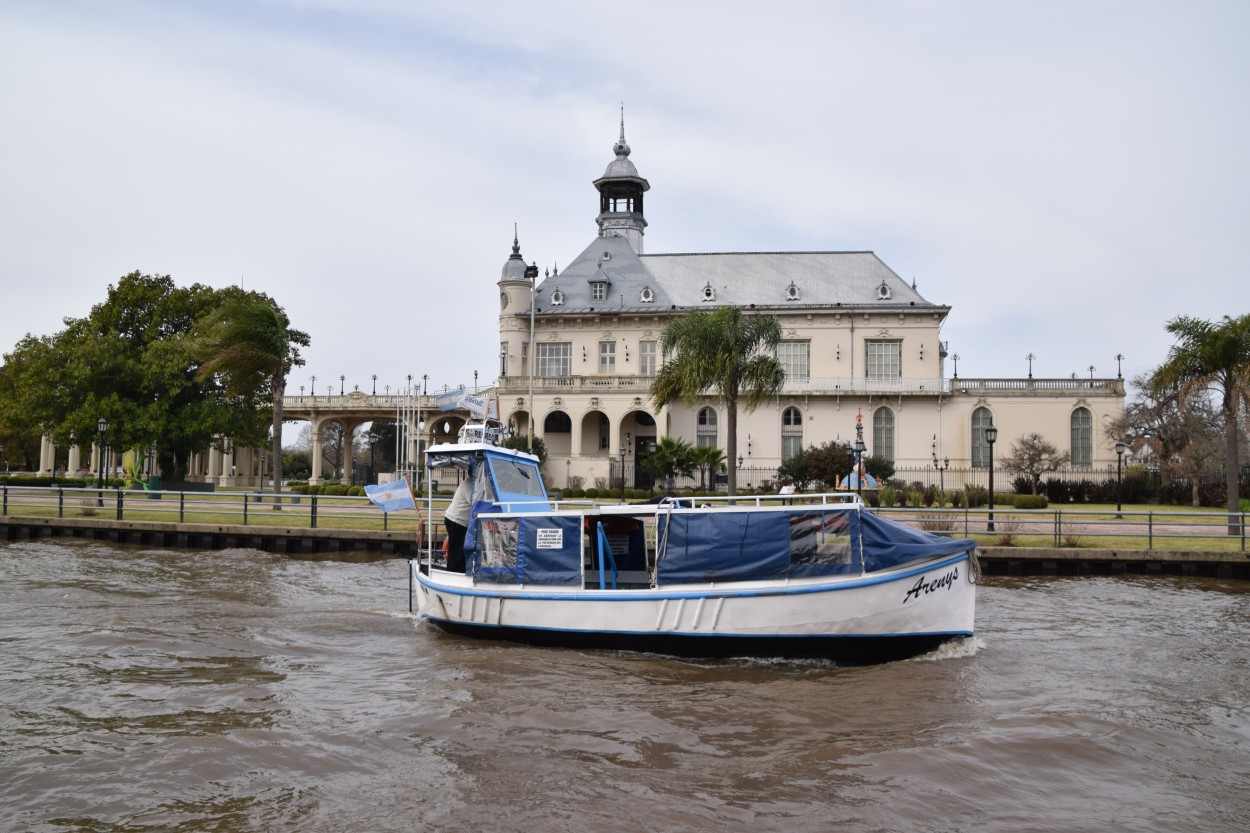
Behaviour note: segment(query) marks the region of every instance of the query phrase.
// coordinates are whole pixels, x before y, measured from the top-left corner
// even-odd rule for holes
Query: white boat
[[[446,571],[434,556],[432,530],[423,555],[411,565],[419,615],[451,634],[549,645],[634,650],[692,657],[817,657],[871,663],[913,656],[949,640],[973,635],[977,568],[974,540],[946,538],[880,518],[850,494],[723,498],[623,504],[551,500],[534,456],[495,445],[491,429],[469,425],[455,444],[434,445],[426,453],[431,475],[455,467],[472,480],[473,508],[465,545],[465,572]]]

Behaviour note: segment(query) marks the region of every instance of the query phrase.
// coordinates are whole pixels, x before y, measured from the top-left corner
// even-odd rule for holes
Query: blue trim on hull
[[[413,564],[413,571],[415,579],[424,586],[443,593],[469,597],[558,601],[602,601],[608,599],[614,602],[769,596],[834,592],[899,581],[969,560],[967,552],[945,559],[884,576],[868,575],[862,578],[810,585],[766,588],[736,589],[727,584],[705,590],[668,592],[661,590],[588,590],[581,592],[560,594],[509,590],[507,585],[498,585],[488,590],[457,587],[433,582]]]
[[[846,664],[866,665],[899,660],[925,653],[952,639],[971,636],[971,632],[887,635],[809,636],[740,636],[634,633],[616,633],[508,627],[453,622],[426,616],[430,622],[450,634],[474,638],[517,642],[539,646],[653,653],[692,658],[807,658],[826,659]]]

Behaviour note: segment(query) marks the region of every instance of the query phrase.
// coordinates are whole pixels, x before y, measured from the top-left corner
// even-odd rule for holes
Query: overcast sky
[[[217,0],[213,2],[4,0],[0,19],[0,353],[28,333],[51,334],[104,299],[107,286],[134,269],[219,287],[238,282],[274,296],[313,343],[289,384],[370,389],[429,374],[430,385],[492,383],[497,372],[497,281],[518,224],[523,256],[543,269],[567,263],[593,239],[598,203],[592,184],[611,160],[622,102],[633,162],[652,185],[646,200],[647,252],[871,250],[930,301],[953,307],[943,331],[963,377],[1025,375],[1030,352],[1035,376],[1115,376],[1118,352],[1127,378],[1160,364],[1171,342],[1164,323],[1180,313],[1211,319],[1250,312],[1249,2],[1180,2],[890,2],[406,2],[402,0]]]

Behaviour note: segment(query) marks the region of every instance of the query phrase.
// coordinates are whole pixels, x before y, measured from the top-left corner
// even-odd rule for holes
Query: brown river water
[[[407,614],[406,561],[311,561],[255,551],[176,552],[68,540],[0,544],[0,831],[736,831],[1246,831],[1250,820],[1250,584],[1199,578],[987,578],[978,591],[977,637],[918,659],[871,667],[840,667],[822,662],[686,661],[650,655],[541,649],[449,637]]]

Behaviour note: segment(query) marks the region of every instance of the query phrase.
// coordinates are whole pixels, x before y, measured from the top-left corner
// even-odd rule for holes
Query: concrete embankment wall
[[[272,527],[103,520],[91,518],[18,518],[0,516],[0,541],[31,540],[46,538],[74,538],[157,547],[211,550],[231,548],[248,548],[271,552],[307,555],[357,554],[366,557],[413,557],[418,553],[414,532],[400,532]],[[978,550],[982,571],[987,576],[1076,575],[1118,575],[1131,574],[1196,576],[1250,580],[1250,554],[1241,552],[1116,550],[1084,548],[1035,548],[990,546]]]
[[[402,532],[272,527],[103,520],[90,518],[26,518],[0,517],[0,541],[33,540],[47,538],[75,538],[165,548],[181,548],[207,550],[246,548],[271,552],[312,555],[319,554],[353,553],[383,557],[414,557],[418,549],[413,531]]]

